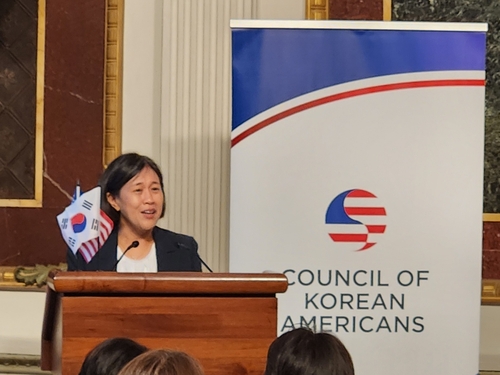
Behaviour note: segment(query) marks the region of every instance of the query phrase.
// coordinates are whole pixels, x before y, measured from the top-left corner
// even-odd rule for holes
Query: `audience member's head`
[[[298,328],[282,335],[273,342],[270,347],[268,353],[265,375],[354,375],[354,368],[350,354],[340,340],[334,336],[326,333],[315,333],[310,330],[303,328]]]
[[[119,375],[204,375],[204,373],[201,366],[196,359],[183,352],[170,350],[153,350],[139,356],[127,364],[121,371]]]
[[[87,355],[82,365],[79,375],[117,375],[126,364],[136,357],[147,351],[147,348],[128,338],[113,338],[105,341],[98,345],[91,351]]]

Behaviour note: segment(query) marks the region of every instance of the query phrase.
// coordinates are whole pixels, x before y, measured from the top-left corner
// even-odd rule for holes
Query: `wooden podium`
[[[207,375],[242,374],[263,374],[268,347],[277,335],[277,300],[275,294],[287,290],[287,278],[281,274],[151,273],[79,272],[55,272],[49,276],[42,336],[42,369],[51,371],[55,374],[71,375],[78,374],[84,358],[88,352],[105,339],[113,337],[129,337],[150,348],[165,348],[182,350],[194,356],[201,362]]]

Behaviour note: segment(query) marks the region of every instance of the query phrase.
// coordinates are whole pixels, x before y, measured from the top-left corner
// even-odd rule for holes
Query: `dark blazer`
[[[181,271],[187,272],[194,271],[201,271],[201,264],[200,259],[197,253],[198,247],[197,243],[193,237],[188,236],[169,231],[158,227],[153,228],[153,238],[155,242],[158,268],[158,272]],[[105,243],[88,264],[85,261],[78,251],[75,257],[72,251],[68,249],[67,257],[68,271],[113,271],[117,258],[117,230],[114,230],[110,235]]]

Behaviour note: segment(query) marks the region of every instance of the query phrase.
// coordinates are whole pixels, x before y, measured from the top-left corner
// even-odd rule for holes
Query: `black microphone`
[[[204,261],[199,255],[197,251],[194,252],[196,256],[205,267],[212,273],[213,273],[213,271]],[[180,242],[179,242],[176,244],[180,247],[185,248],[191,251],[192,251],[192,249],[184,244]]]
[[[117,267],[118,264],[125,255],[130,249],[135,248],[139,246],[139,241],[135,240],[137,241],[133,241],[126,249],[120,257],[116,262],[114,265],[113,270],[114,271],[116,271]]]

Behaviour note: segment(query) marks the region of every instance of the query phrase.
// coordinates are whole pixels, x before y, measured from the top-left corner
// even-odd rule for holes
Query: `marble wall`
[[[329,0],[329,19],[354,20],[383,20],[383,0],[373,0],[369,1],[357,0]]]
[[[51,263],[56,264],[65,260],[66,248],[54,219],[68,204],[77,180],[81,181],[83,190],[94,187],[102,170],[103,128],[104,45],[105,23],[105,0],[69,1],[64,0],[48,0],[46,6],[45,83],[44,125],[43,208],[14,208],[0,207],[0,266],[30,265]],[[23,27],[19,22],[14,22],[4,13],[3,22],[4,27]],[[7,0],[15,6],[30,9],[30,0]],[[7,4],[4,0],[0,0],[0,4]],[[7,12],[9,7],[0,8]]]

